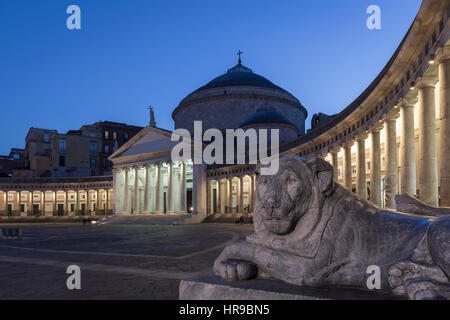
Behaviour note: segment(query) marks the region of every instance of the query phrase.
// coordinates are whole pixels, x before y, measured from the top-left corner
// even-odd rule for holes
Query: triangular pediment
[[[122,158],[127,158],[154,153],[158,153],[166,151],[169,151],[179,142],[175,141],[171,141],[171,132],[166,130],[148,126],[142,130],[109,157],[110,160],[113,161],[118,160]]]

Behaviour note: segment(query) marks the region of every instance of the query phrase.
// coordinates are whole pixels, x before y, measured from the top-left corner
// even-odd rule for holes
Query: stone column
[[[385,140],[385,174],[386,178],[385,195],[385,207],[392,209],[396,209],[395,197],[398,193],[398,175],[397,152],[397,143],[396,124],[396,120],[399,116],[399,111],[396,107],[388,114],[385,120],[386,131]]]
[[[416,83],[419,90],[419,177],[418,182],[419,188],[419,196],[422,201],[433,206],[438,206],[438,178],[437,157],[436,134],[436,129],[435,124],[436,120],[435,107],[435,86],[437,82],[437,76],[424,76]]]
[[[128,205],[128,174],[127,169],[123,169],[124,178],[123,191],[123,213],[129,214]]]
[[[338,182],[339,181],[338,168],[338,154],[340,149],[339,147],[332,150],[331,151],[332,164],[333,168],[333,175],[334,181]]]
[[[401,99],[398,104],[401,111],[402,123],[402,127],[400,147],[400,194],[407,193],[411,195],[416,195],[416,162],[415,155],[414,132],[414,107],[415,101],[410,98],[405,99]]]
[[[186,166],[184,162],[181,162],[180,167],[181,172],[180,173],[180,213],[183,214],[187,212],[186,205],[186,195],[187,197],[186,190]]]
[[[97,190],[96,194],[97,200],[97,202],[96,215],[103,210],[102,203],[102,195],[101,190]]]
[[[222,214],[221,205],[221,199],[222,201],[221,192],[221,182],[220,180],[216,180],[216,208],[217,212],[216,213]]]
[[[27,211],[29,215],[32,215],[33,211],[33,191],[29,191],[29,194],[27,207]]]
[[[132,203],[132,212],[133,214],[137,214],[139,209],[139,205],[138,188],[138,168],[134,168],[133,171],[134,171],[133,184]]]
[[[228,195],[227,203],[228,209],[228,213],[232,214],[232,178],[228,178],[230,179],[227,179],[228,191],[227,195]]]
[[[249,182],[249,213],[252,212],[253,212],[254,192],[254,175],[253,173],[250,177]]]
[[[440,59],[439,68],[440,103],[439,105],[440,109],[440,147],[439,158],[440,168],[439,172],[440,178],[440,206],[446,207],[450,207],[450,46],[444,46],[443,53]]]
[[[364,199],[367,199],[366,162],[366,152],[365,141],[368,137],[368,134],[365,132],[361,134],[356,138],[357,146],[357,153],[356,184],[356,193]]]
[[[155,213],[161,214],[160,192],[161,188],[162,172],[162,165],[160,164],[156,164],[155,167],[156,171],[155,178],[156,179],[155,184]]]
[[[149,211],[149,207],[148,209],[149,203],[149,179],[150,175],[149,172],[149,168],[150,167],[146,166],[144,168],[144,180],[143,178],[144,184],[144,193],[143,191],[144,196],[143,203],[144,207],[142,211],[144,212],[142,213],[148,213]]]
[[[90,213],[90,190],[86,190],[86,213]]]
[[[169,214],[173,214],[173,193],[172,186],[173,172],[173,168],[172,163],[170,163],[168,164],[167,183],[167,213]]]
[[[45,192],[42,191],[41,193],[40,206],[41,215],[45,215]],[[8,200],[6,197],[6,204]]]
[[[206,192],[207,190],[207,211],[207,215],[213,214],[212,211],[211,206],[212,208],[211,200],[212,196],[211,198],[212,191],[211,193],[212,185],[212,183],[209,179],[207,182]]]
[[[69,198],[68,194],[68,190],[65,190],[65,196],[64,207],[65,215],[68,216],[69,214],[69,201],[68,203]]]
[[[75,202],[74,215],[76,216],[79,210],[79,190],[76,190],[75,193]]]
[[[351,150],[352,142],[349,142],[343,145],[343,155],[344,153],[343,160],[343,177],[344,185],[348,190],[352,191],[352,165]]]
[[[239,177],[239,208],[240,213],[244,213],[244,209],[243,206],[244,205],[243,200],[243,177]]]
[[[371,128],[371,172],[370,195],[370,200],[377,206],[381,207],[382,203],[381,198],[381,159],[380,136],[380,132],[383,126],[379,122]]]

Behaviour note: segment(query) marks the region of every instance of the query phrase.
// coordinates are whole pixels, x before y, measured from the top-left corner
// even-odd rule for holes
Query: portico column
[[[52,193],[53,197],[52,202],[53,211],[52,215],[55,215],[56,211],[57,213],[56,207],[56,203],[57,191],[53,191]]]
[[[227,204],[229,213],[233,213],[232,210],[232,178],[228,178],[230,179],[227,179],[228,191],[227,196],[228,194]]]
[[[211,206],[211,188],[212,190],[211,182],[209,179],[207,182],[206,192],[207,200],[207,215],[213,214],[212,213]]]
[[[133,214],[137,214],[139,211],[139,205],[138,186],[138,174],[139,170],[138,168],[134,168],[134,175],[133,199]]]
[[[222,214],[221,197],[222,199],[221,194],[222,189],[221,186],[221,182],[222,181],[218,180],[216,182],[216,208],[217,212],[216,213]]]
[[[187,212],[186,205],[186,166],[184,162],[181,162],[180,167],[181,172],[180,173],[180,213],[185,213]]]
[[[370,195],[370,200],[377,206],[381,207],[382,203],[381,198],[381,159],[380,136],[380,132],[382,128],[382,124],[378,123],[371,129],[371,172]]]
[[[360,134],[356,139],[357,145],[357,153],[356,184],[356,193],[364,199],[367,199],[366,162],[366,152],[365,141],[368,137],[368,134],[364,132],[364,133]]]
[[[27,215],[32,215],[33,209],[33,191],[29,191],[28,196],[27,211]]]
[[[411,100],[401,99],[398,104],[401,110],[402,123],[402,127],[400,149],[401,156],[400,157],[401,161],[400,166],[400,194],[407,193],[411,195],[416,195],[416,162],[415,157],[414,134],[414,101]]]
[[[74,215],[76,216],[79,210],[79,190],[75,190],[75,192],[74,199],[75,197]]]
[[[386,178],[385,195],[385,207],[392,209],[396,209],[395,195],[399,194],[398,193],[398,175],[397,152],[397,143],[396,124],[396,120],[399,116],[399,110],[396,108],[391,111],[387,116],[385,120],[386,131],[385,140],[385,174]]]
[[[343,155],[344,153],[343,160],[343,177],[344,185],[348,190],[352,191],[352,167],[351,150],[352,142],[350,142],[343,145]]]
[[[128,176],[127,169],[123,169],[124,178],[123,193],[123,213],[128,213]]]
[[[68,190],[65,190],[65,196],[64,207],[64,211],[66,216],[69,215],[69,210],[68,205],[69,207],[68,200]]]
[[[437,159],[436,130],[435,123],[436,119],[435,108],[435,85],[437,82],[437,75],[435,76],[424,76],[418,81],[417,86],[419,90],[419,182],[419,196],[422,201],[433,206],[438,206],[438,176]]]
[[[167,213],[172,214],[173,214],[173,195],[172,188],[173,172],[173,168],[172,163],[168,163],[168,167],[167,182],[168,183],[167,188],[167,203],[168,201],[167,209],[168,207]]]
[[[440,105],[439,103],[440,111],[440,147],[439,158],[440,168],[439,172],[440,180],[440,206],[446,207],[450,207],[450,46],[445,46],[443,49],[443,53],[440,59],[439,67]]]
[[[149,211],[148,207],[149,201],[148,202],[149,196],[149,168],[150,167],[146,166],[144,168],[144,180],[143,178],[144,184],[144,190],[143,194],[144,194],[143,204],[144,206],[142,212],[144,213],[148,213]]]
[[[338,182],[339,181],[338,162],[338,154],[340,149],[339,147],[332,150],[330,151],[331,155],[333,170],[333,177],[334,181]]]
[[[95,197],[96,197],[95,199],[97,200],[97,204],[95,206],[95,215],[98,216],[99,211],[100,213],[102,200],[101,198],[101,194],[100,190],[96,190],[95,193]]]
[[[240,210],[239,211],[240,213],[244,213],[243,202],[243,177],[239,177],[239,206]]]
[[[156,179],[155,184],[155,213],[161,213],[160,196],[161,185],[162,177],[162,172],[161,168],[162,168],[161,164],[156,164],[155,167],[156,171],[155,178]]]
[[[249,213],[252,212],[253,212],[253,208],[254,194],[254,174],[252,174],[249,178]]]

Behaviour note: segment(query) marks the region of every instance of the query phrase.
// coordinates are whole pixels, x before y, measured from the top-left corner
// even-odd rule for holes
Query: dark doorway
[[[11,204],[8,204],[7,208],[8,214],[8,216],[12,216],[13,215],[12,206]]]
[[[213,189],[213,212],[214,214],[217,213],[217,204],[216,202],[217,198],[216,200],[217,189]]]
[[[187,197],[186,201],[187,207],[187,211],[188,213],[192,213],[192,212],[191,208],[193,207],[192,190],[187,190],[187,192],[186,197]]]
[[[33,206],[33,215],[38,215],[39,213],[39,205],[35,204]]]
[[[81,204],[81,215],[84,216],[85,214],[86,208],[86,204],[82,203],[84,204]]]
[[[64,205],[62,204],[58,204],[57,207],[57,212],[58,216],[63,216],[64,214]]]
[[[167,194],[165,191],[163,194],[163,213],[167,213],[167,204],[166,202]]]

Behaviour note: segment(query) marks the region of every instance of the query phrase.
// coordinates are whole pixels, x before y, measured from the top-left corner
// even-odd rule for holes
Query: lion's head
[[[256,181],[255,214],[255,225],[256,229],[263,227],[270,232],[279,235],[285,235],[292,232],[300,219],[308,212],[315,208],[320,208],[324,200],[326,192],[333,188],[333,167],[327,162],[320,158],[315,159],[307,162],[302,158],[295,155],[288,155],[280,159],[280,166],[277,174],[270,176],[258,175]]]

